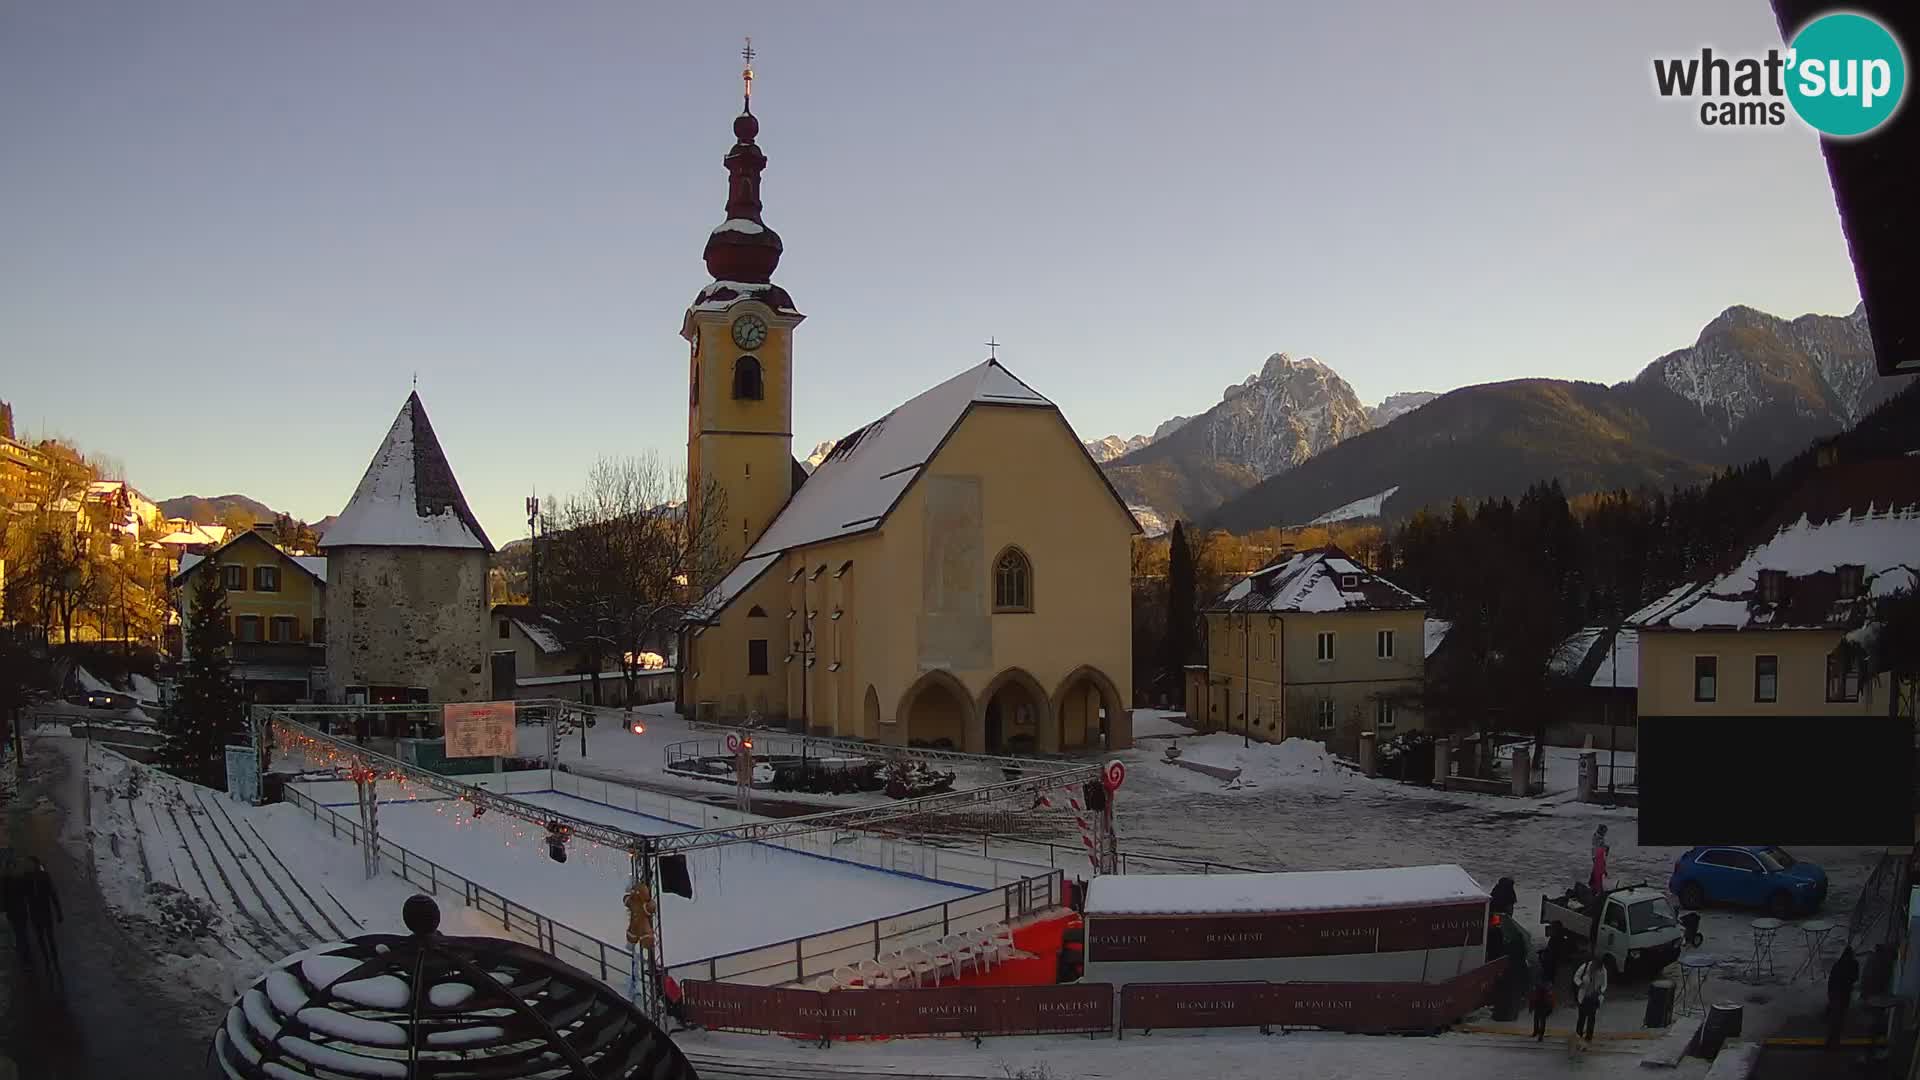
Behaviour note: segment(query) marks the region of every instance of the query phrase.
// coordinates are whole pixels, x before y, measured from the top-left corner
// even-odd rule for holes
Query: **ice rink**
[[[662,935],[666,963],[675,965],[809,935],[929,906],[973,894],[976,890],[760,844],[742,844],[690,853],[688,861],[695,899],[663,896]],[[624,944],[626,920],[622,899],[631,872],[628,854],[577,839],[570,843],[566,864],[550,860],[544,830],[497,811],[476,818],[464,799],[382,802],[377,813],[380,836],[518,903],[610,944]],[[515,800],[632,832],[656,835],[680,831],[683,826],[558,791],[512,794]],[[335,796],[322,802],[351,818],[355,813],[353,803]]]

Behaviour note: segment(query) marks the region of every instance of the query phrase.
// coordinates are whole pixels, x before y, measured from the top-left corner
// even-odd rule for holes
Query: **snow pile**
[[[1239,778],[1228,783],[1228,788],[1255,788],[1285,786],[1345,785],[1354,782],[1356,775],[1338,764],[1322,742],[1292,737],[1280,743],[1254,742],[1248,746],[1243,735],[1235,733],[1217,733],[1180,742],[1182,759],[1220,768],[1240,770]],[[1202,775],[1189,773],[1199,779]]]

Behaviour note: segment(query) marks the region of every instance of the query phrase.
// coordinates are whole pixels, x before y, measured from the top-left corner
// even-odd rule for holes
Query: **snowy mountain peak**
[[[818,443],[807,457],[803,458],[801,462],[802,468],[810,475],[825,459],[837,443],[837,440],[825,440]]]
[[[1096,462],[1107,462],[1148,445],[1153,441],[1154,436],[1138,435],[1124,439],[1117,435],[1109,435],[1100,439],[1089,441],[1083,444]]]
[[[1368,408],[1368,415],[1372,427],[1378,428],[1386,425],[1401,416],[1423,406],[1438,397],[1439,393],[1420,391],[1422,392],[1407,392],[1390,395],[1379,404]]]
[[[1830,419],[1850,426],[1892,391],[1877,375],[1870,333],[1860,305],[1846,316],[1808,314],[1789,321],[1740,304],[1724,310],[1703,328],[1694,344],[1654,360],[1638,377],[1639,382],[1661,384],[1697,406],[1723,439],[1749,419],[1764,413],[1813,420]]]

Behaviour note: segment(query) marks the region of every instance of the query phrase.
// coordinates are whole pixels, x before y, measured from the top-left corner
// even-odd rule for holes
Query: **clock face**
[[[734,343],[742,349],[758,349],[765,341],[768,334],[768,328],[765,322],[757,316],[748,314],[740,317],[733,322],[731,332]]]

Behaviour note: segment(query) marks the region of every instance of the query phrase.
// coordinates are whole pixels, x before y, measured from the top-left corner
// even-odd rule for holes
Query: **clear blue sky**
[[[131,480],[154,497],[240,491],[312,520],[341,508],[418,372],[421,393],[468,497],[498,543],[520,535],[523,494],[574,487],[597,455],[684,451],[683,309],[706,280],[700,248],[722,212],[742,34],[755,37],[767,218],[787,242],[779,278],[810,317],[797,338],[796,448],[840,435],[981,357],[992,334],[1008,367],[1058,402],[1084,437],[1149,430],[1169,414],[1201,412],[1275,350],[1319,356],[1365,399],[1527,375],[1619,381],[1736,302],[1787,315],[1848,312],[1859,299],[1816,139],[1805,127],[1705,130],[1690,106],[1654,95],[1651,58],[1779,44],[1765,2],[1283,4],[883,3],[668,5],[411,0],[405,3],[0,1],[0,389],[28,434],[57,433],[126,462]]]

